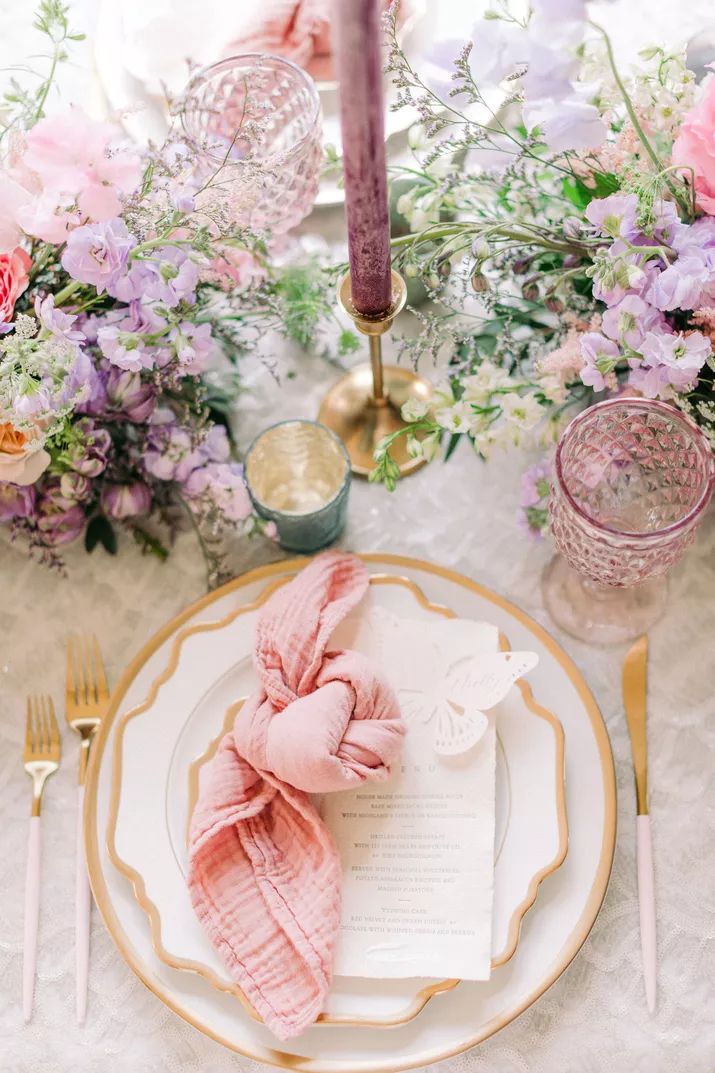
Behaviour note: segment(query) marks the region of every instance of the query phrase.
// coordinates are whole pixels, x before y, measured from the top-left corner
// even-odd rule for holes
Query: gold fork
[[[105,671],[98,642],[95,636],[69,638],[67,649],[66,714],[69,725],[81,736],[79,771],[76,863],[76,1011],[78,1024],[83,1024],[86,1016],[90,939],[91,895],[84,852],[83,819],[84,787],[92,740],[108,707],[110,698]]]
[[[49,696],[29,696],[27,702],[26,733],[23,761],[25,770],[32,779],[33,789],[29,835],[25,896],[23,981],[23,1011],[25,1022],[29,1022],[32,1012],[36,970],[39,908],[41,844],[40,839],[40,821],[42,797],[46,779],[58,769],[61,755],[59,730],[52,700]]]

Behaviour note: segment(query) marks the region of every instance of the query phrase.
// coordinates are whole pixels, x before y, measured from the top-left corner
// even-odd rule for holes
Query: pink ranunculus
[[[0,253],[0,323],[7,323],[11,320],[17,299],[24,291],[28,285],[29,277],[28,273],[32,263],[28,254],[20,247],[16,247],[9,253]]]
[[[14,216],[26,233],[52,243],[64,242],[70,230],[86,222],[103,222],[120,214],[122,206],[121,198],[134,190],[141,179],[141,160],[135,152],[115,147],[122,133],[115,125],[95,121],[79,108],[73,108],[65,114],[46,117],[38,122],[28,133],[22,150],[15,153],[14,164],[9,169],[10,174],[29,194]]]
[[[0,251],[11,251],[16,247],[22,236],[22,229],[18,220],[19,212],[32,200],[32,194],[27,190],[4,170],[0,170]]]
[[[687,113],[673,146],[672,155],[673,164],[693,169],[695,177],[695,188],[697,204],[700,209],[710,215],[715,215],[715,77],[711,76],[706,83],[700,100],[696,106]]]

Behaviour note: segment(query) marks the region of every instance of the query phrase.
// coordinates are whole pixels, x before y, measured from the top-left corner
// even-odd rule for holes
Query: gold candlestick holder
[[[350,458],[352,473],[366,477],[374,467],[374,450],[385,437],[407,426],[401,415],[402,406],[410,399],[430,400],[432,388],[430,382],[408,369],[397,366],[384,366],[382,359],[382,335],[389,331],[396,316],[405,307],[407,295],[406,285],[400,274],[392,270],[392,304],[382,313],[370,317],[358,311],[352,303],[350,272],[343,277],[338,287],[338,301],[345,312],[352,318],[358,331],[368,336],[371,364],[357,366],[334,385],[323,400],[319,411],[318,420],[336,433],[344,442]],[[390,453],[403,476],[413,472],[423,464],[423,460],[411,458],[407,452],[406,437],[399,437]]]

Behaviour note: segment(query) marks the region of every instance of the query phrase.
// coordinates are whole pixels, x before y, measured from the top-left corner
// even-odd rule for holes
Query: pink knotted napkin
[[[329,987],[340,916],[341,871],[338,851],[307,794],[352,789],[367,779],[382,780],[389,776],[389,765],[398,755],[405,730],[393,690],[360,653],[347,650],[326,652],[331,633],[368,590],[367,567],[354,555],[332,552],[322,554],[269,598],[258,621],[254,662],[261,688],[238,711],[232,731],[224,737],[202,780],[200,796],[192,818],[188,884],[195,912],[232,976],[267,1025],[280,1039],[298,1035],[320,1014]]]

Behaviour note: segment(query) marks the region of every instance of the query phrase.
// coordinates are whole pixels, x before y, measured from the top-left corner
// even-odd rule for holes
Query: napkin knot
[[[191,829],[189,887],[196,913],[232,975],[268,1025],[281,1039],[299,1033],[318,1016],[329,987],[340,916],[340,865],[337,850],[307,794],[349,789],[368,779],[386,779],[406,732],[392,688],[360,653],[349,650],[326,651],[332,631],[366,594],[370,575],[357,557],[332,551],[316,558],[288,584],[275,591],[261,612],[257,628],[254,661],[260,685],[258,691],[238,711],[234,725],[205,771]]]

